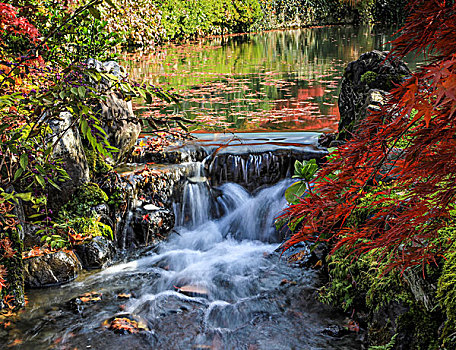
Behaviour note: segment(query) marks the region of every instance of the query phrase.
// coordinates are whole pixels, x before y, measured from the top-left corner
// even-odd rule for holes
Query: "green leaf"
[[[16,181],[22,174],[24,170],[23,168],[18,168],[15,173],[14,176],[13,181]]]
[[[81,122],[81,130],[83,135],[86,136],[87,134],[88,127],[88,123],[86,119],[82,119]]]
[[[66,95],[65,91],[61,91],[59,94],[59,96],[62,100],[66,98],[67,94]]]
[[[36,181],[44,188],[45,186],[45,181],[43,177],[41,175],[37,174],[35,176]]]
[[[288,202],[292,204],[297,204],[299,201],[298,197],[299,198],[304,195],[307,189],[307,185],[306,182],[302,181],[298,181],[290,186],[285,192],[285,197]]]
[[[99,126],[99,125],[94,124],[93,127],[97,129],[102,135],[107,136],[107,135],[104,129]]]
[[[111,1],[113,0],[105,0],[108,5],[114,9],[118,9],[117,8],[113,2]]]
[[[26,170],[28,163],[28,155],[29,154],[25,153],[21,155],[20,160],[20,165],[23,170]]]
[[[296,160],[294,166],[295,170],[295,174],[300,174],[301,172],[302,167],[302,163],[300,161]]]
[[[15,196],[16,197],[21,199],[25,201],[31,201],[32,197],[32,193],[30,192],[26,192],[28,193],[16,193]]]
[[[61,191],[61,189],[55,182],[50,179],[48,179],[48,182],[55,188],[60,191]]]
[[[35,167],[40,173],[45,175],[46,173],[46,171],[41,165],[37,164],[36,163]]]
[[[99,20],[101,19],[101,15],[99,10],[93,7],[91,7],[88,9],[90,13],[91,13],[93,17]]]
[[[79,95],[82,99],[85,98],[86,91],[85,87],[81,86],[79,87],[78,88],[78,93]]]

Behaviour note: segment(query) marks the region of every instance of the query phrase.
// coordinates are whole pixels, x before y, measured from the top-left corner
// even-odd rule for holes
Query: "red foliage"
[[[4,36],[6,34],[23,35],[33,41],[38,40],[39,33],[35,26],[29,23],[29,21],[25,18],[17,17],[18,12],[16,8],[9,4],[1,3],[0,1],[0,35]]]
[[[359,128],[359,132],[336,152],[336,159],[322,169],[316,182],[313,193],[287,209],[284,215],[293,220],[304,218],[302,228],[284,245],[285,249],[302,240],[333,240],[336,250],[342,247],[351,248],[356,256],[376,248],[390,261],[390,269],[396,267],[404,268],[433,261],[443,252],[437,240],[439,228],[446,226],[456,200],[456,117],[456,5],[454,1],[436,0],[429,1],[410,0],[411,14],[397,39],[393,41],[392,57],[400,58],[411,52],[427,54],[428,61],[400,86],[394,89],[389,102],[382,112],[370,114]],[[379,207],[378,212],[363,225],[355,228],[346,226],[346,220],[365,196],[367,187],[386,175],[395,176],[395,190],[402,194],[401,198],[381,208],[387,199],[388,191],[378,193],[373,204]],[[390,157],[397,143],[405,134],[407,142],[400,157],[394,161]],[[380,168],[386,163],[396,166],[387,174],[380,173]],[[340,171],[333,179],[327,178],[336,171]]]

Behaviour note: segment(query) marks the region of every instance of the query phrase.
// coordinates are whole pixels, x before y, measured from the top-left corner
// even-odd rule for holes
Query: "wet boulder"
[[[377,109],[382,104],[386,93],[390,91],[395,85],[400,83],[412,73],[403,61],[387,57],[388,52],[383,52],[375,50],[362,54],[359,59],[348,64],[343,77],[341,85],[341,90],[338,103],[340,116],[338,140],[349,138],[351,133],[355,132],[361,120],[365,118],[368,106]]]
[[[83,268],[89,270],[102,268],[103,267],[111,262],[113,258],[115,253],[115,249],[114,245],[112,241],[102,236],[98,236],[89,241],[79,245],[75,245],[74,249],[82,264]]]
[[[161,207],[157,207],[152,204],[146,204],[141,207],[137,208],[134,215],[133,228],[133,234],[131,245],[139,246],[140,245],[148,245],[153,244],[166,238],[174,226],[175,222],[175,215],[171,210]]]
[[[24,278],[25,286],[31,288],[37,288],[64,284],[73,280],[78,276],[79,272],[82,268],[81,264],[73,251],[60,251],[30,258],[24,260]]]

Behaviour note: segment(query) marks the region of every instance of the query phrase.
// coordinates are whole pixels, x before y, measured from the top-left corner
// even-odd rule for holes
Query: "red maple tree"
[[[22,17],[18,17],[18,10],[10,4],[2,3],[0,1],[0,41],[2,36],[9,35],[22,35],[28,38],[33,41],[37,40],[39,35],[38,31],[27,19]]]
[[[389,101],[381,111],[368,115],[352,138],[334,153],[334,159],[323,167],[314,182],[312,193],[297,204],[289,206],[283,215],[293,221],[302,220],[302,226],[284,245],[285,249],[303,240],[333,240],[335,251],[341,247],[348,248],[357,256],[376,248],[381,256],[389,261],[389,269],[396,267],[405,268],[434,261],[438,255],[443,253],[439,239],[438,230],[448,225],[451,217],[450,212],[455,209],[456,197],[456,7],[455,1],[441,0],[409,0],[410,15],[400,32],[400,36],[392,42],[393,46],[390,56],[400,58],[411,52],[426,55],[427,60],[413,75],[392,91]],[[360,225],[347,225],[350,215],[361,206],[367,195],[371,198],[369,205],[376,208],[375,212]],[[372,195],[369,190],[387,177],[393,178],[394,189],[386,187]],[[391,199],[392,190],[398,195]]]

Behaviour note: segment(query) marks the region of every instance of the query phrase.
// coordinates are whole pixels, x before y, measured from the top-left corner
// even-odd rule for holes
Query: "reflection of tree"
[[[334,105],[338,81],[346,64],[358,57],[359,53],[379,48],[390,39],[388,33],[376,33],[374,27],[362,27],[356,28],[335,26],[298,30],[276,31],[210,40],[202,40],[186,46],[169,46],[157,55],[137,60],[130,59],[128,63],[131,74],[137,78],[151,81],[159,85],[173,88],[182,95],[182,106],[190,117],[205,120],[216,120],[222,123],[233,123],[235,127],[250,128],[319,128],[317,127],[334,128],[338,117],[338,112]],[[175,109],[160,106],[160,113],[173,113]],[[323,115],[328,121],[322,120]]]

